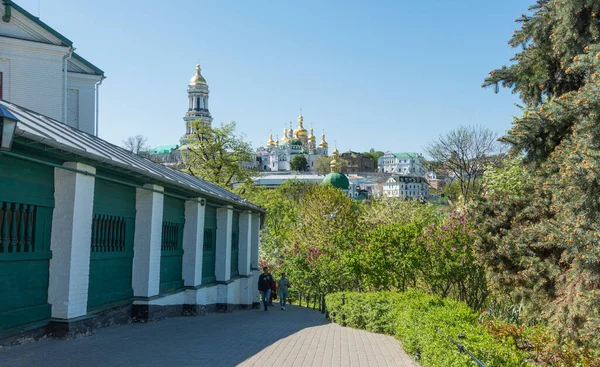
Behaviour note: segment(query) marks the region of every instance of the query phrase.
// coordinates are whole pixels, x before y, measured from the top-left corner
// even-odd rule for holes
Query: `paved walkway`
[[[399,343],[392,337],[339,326],[328,322],[320,312],[296,306],[288,306],[284,312],[277,307],[270,307],[268,312],[255,310],[221,314],[210,314],[204,317],[177,317],[150,324],[131,324],[99,329],[95,335],[66,341],[49,339],[26,343],[20,346],[0,349],[0,366],[89,367],[129,367],[228,366],[387,366],[416,367],[409,356],[404,353]]]

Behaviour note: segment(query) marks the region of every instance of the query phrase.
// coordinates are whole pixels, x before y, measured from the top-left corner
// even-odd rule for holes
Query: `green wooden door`
[[[161,251],[160,282],[160,293],[172,292],[177,290],[183,288],[182,269],[183,245],[182,247],[183,237],[183,231],[185,220],[185,201],[171,197],[164,196],[162,232]]]
[[[232,226],[231,237],[231,263],[230,276],[231,278],[235,277],[239,275],[239,266],[238,262],[239,256],[239,212],[233,212]]]
[[[135,223],[135,188],[96,178],[95,185],[92,230],[89,283],[88,296],[88,312],[93,312],[114,307],[131,302],[133,298],[132,279],[133,250]]]
[[[216,250],[216,233],[217,227],[216,212],[216,208],[207,206],[205,210],[205,218],[204,237],[203,252],[202,275],[202,284],[207,284],[214,283],[216,280],[215,272]]]
[[[5,156],[0,156],[0,337],[22,332],[27,326],[40,326],[50,320],[51,308],[48,302],[50,243],[52,216],[54,204],[54,169],[49,167]]]

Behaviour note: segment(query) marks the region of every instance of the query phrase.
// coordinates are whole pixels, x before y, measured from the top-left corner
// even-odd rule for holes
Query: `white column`
[[[204,234],[205,206],[199,202],[201,198],[198,198],[194,201],[185,201],[185,220],[183,238],[183,277],[185,286],[197,286],[201,284],[202,276],[203,250]]]
[[[252,213],[250,211],[246,212],[240,213],[239,222],[239,244],[238,267],[240,275],[246,276],[250,275],[251,265],[251,247],[252,219]]]
[[[259,269],[259,249],[260,227],[260,213],[255,213],[250,216],[252,217],[251,232],[250,237],[251,235],[251,269]]]
[[[159,294],[161,245],[162,233],[163,204],[164,190],[161,186],[146,184],[144,189],[140,188],[136,189],[136,213],[133,268],[133,279],[132,284],[135,297],[151,297]]]
[[[49,277],[48,300],[52,307],[51,314],[53,318],[68,319],[86,315],[87,309],[91,239],[95,178],[84,174],[55,168],[54,175],[54,190],[55,205],[52,222],[51,245],[52,256],[49,266]],[[67,162],[63,166],[95,174],[95,168],[76,162]]]
[[[216,245],[216,256],[215,273],[217,281],[227,281],[230,279],[231,265],[231,236],[233,211],[231,206],[217,208],[217,222]]]

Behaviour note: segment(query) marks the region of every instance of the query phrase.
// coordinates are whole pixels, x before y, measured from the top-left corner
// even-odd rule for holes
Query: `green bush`
[[[369,293],[345,293],[345,301],[342,306],[342,293],[329,294],[326,298],[326,305],[331,318],[335,323],[341,323],[344,315],[347,326],[395,336],[402,344],[406,352],[414,356],[418,349],[420,353],[420,364],[425,367],[476,366],[467,354],[460,353],[454,344],[449,341],[448,337],[458,340],[457,334],[466,335],[464,339],[459,340],[464,346],[488,367],[497,367],[528,366],[526,355],[518,350],[512,345],[494,339],[478,321],[478,316],[464,303],[425,294],[418,291],[409,291],[402,293],[387,292]]]

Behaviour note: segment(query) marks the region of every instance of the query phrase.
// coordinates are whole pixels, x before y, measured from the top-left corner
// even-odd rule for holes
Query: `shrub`
[[[369,293],[345,293],[345,303],[342,306],[342,293],[327,295],[326,303],[329,314],[334,322],[341,323],[343,315],[347,326],[393,335],[401,342],[406,352],[413,355],[419,350],[421,365],[425,367],[476,366],[467,354],[461,354],[447,337],[451,337],[461,343],[488,367],[528,366],[525,353],[518,351],[514,344],[495,339],[478,320],[478,315],[464,303],[422,293],[418,291],[410,291],[402,293],[387,292]],[[464,339],[458,340],[458,334],[466,335]]]

